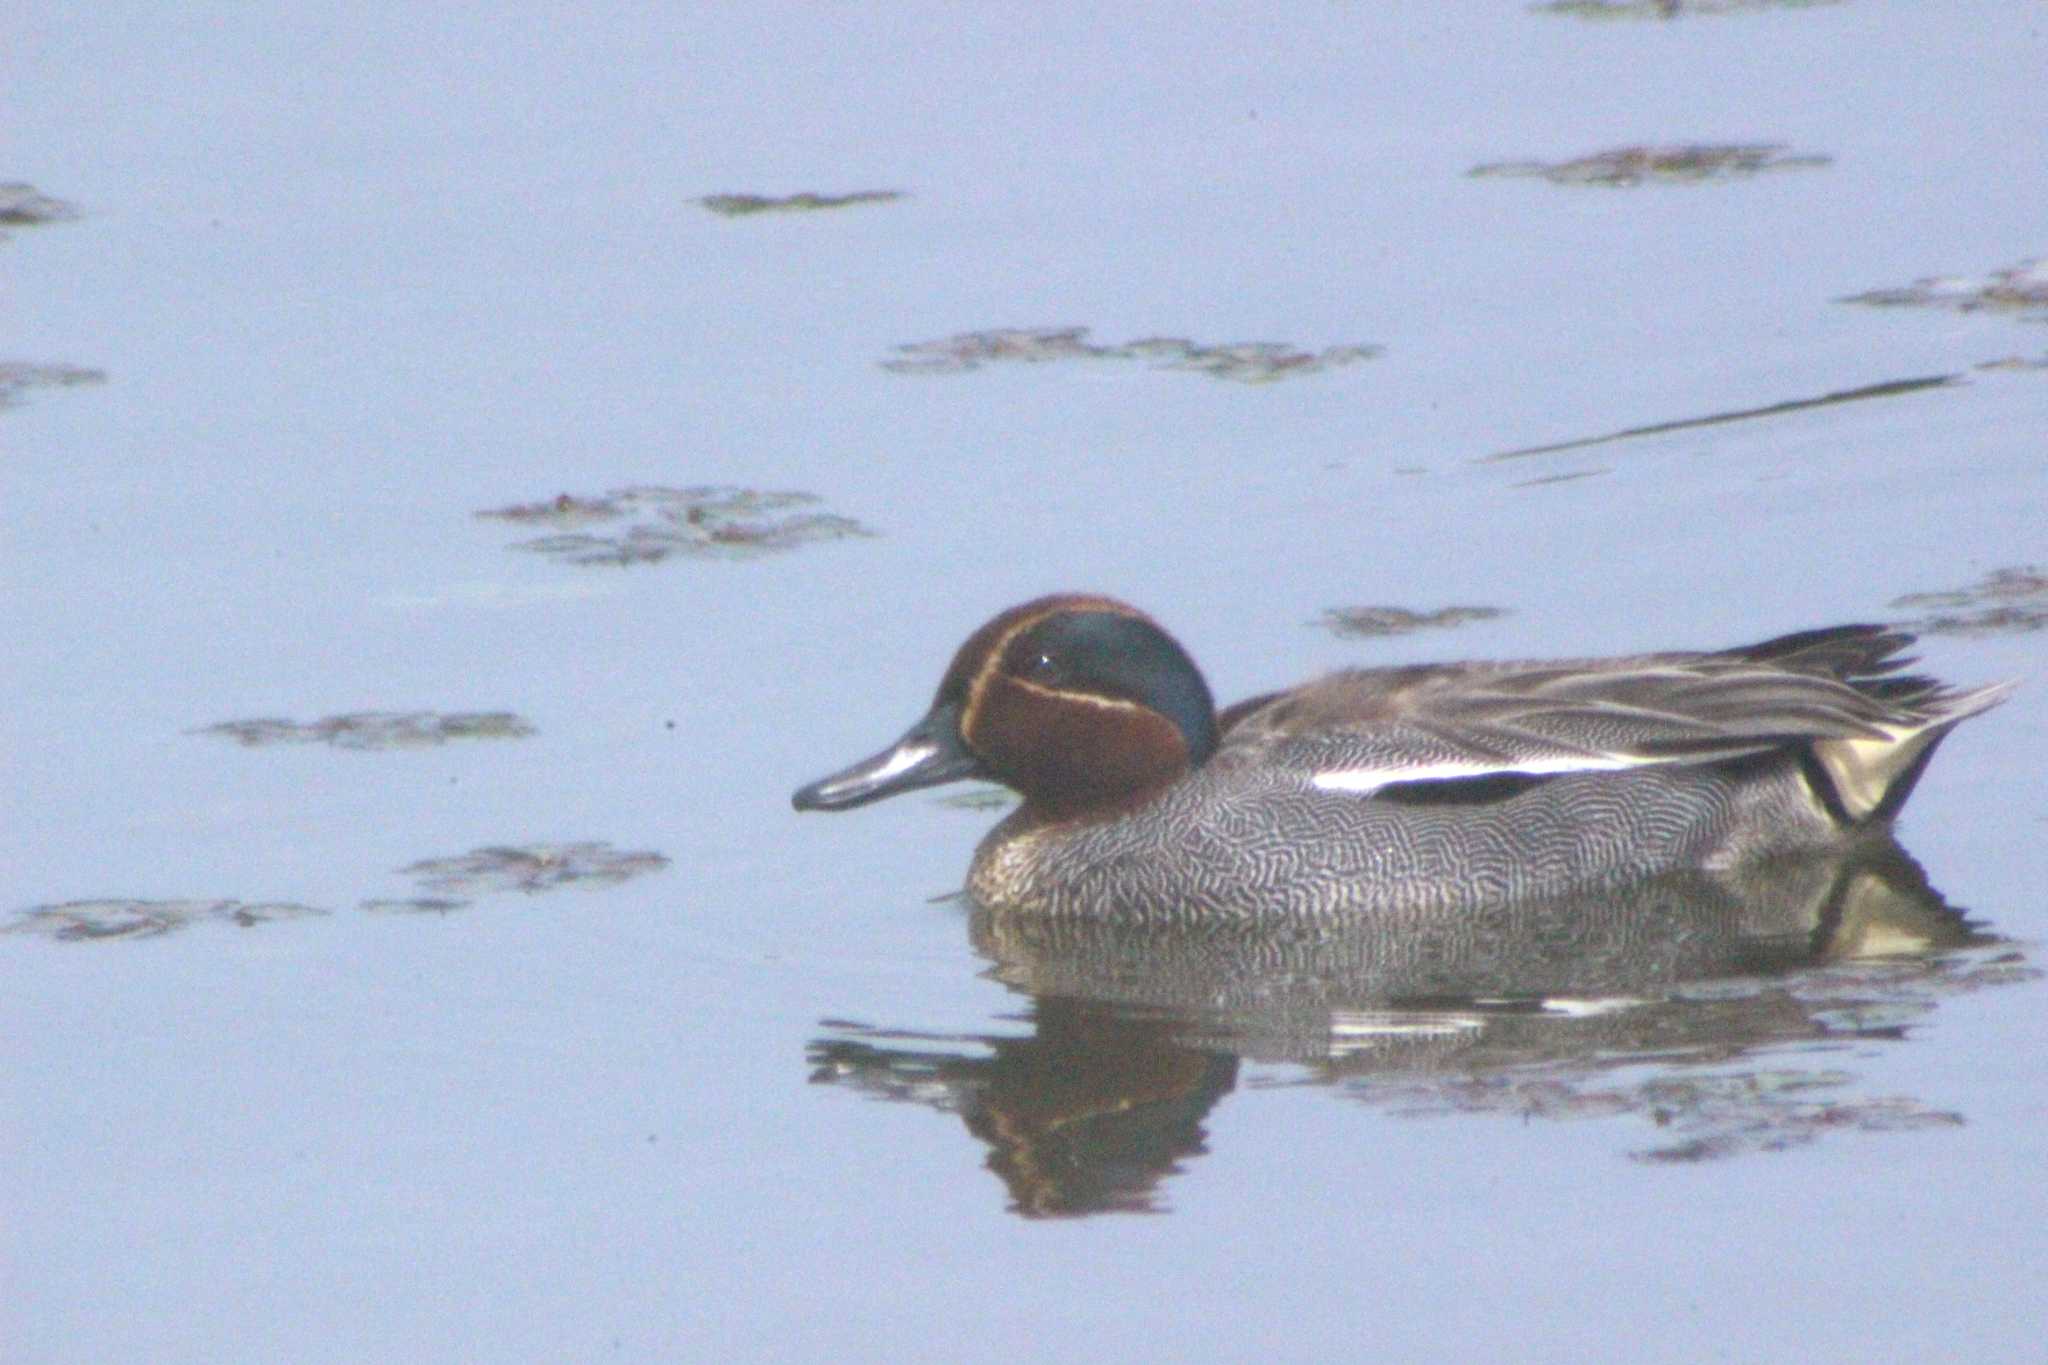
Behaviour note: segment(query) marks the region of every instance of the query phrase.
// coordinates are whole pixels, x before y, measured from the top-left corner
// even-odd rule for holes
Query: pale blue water
[[[4,362],[104,370],[103,384],[24,386],[0,416],[0,586],[7,608],[3,916],[83,900],[190,901],[157,936],[0,935],[0,1354],[10,1361],[277,1360],[1264,1358],[2035,1359],[2044,1241],[2043,831],[2048,695],[2038,631],[1929,636],[1925,665],[1955,681],[2030,680],[1944,748],[1900,830],[1937,889],[2005,941],[1906,969],[1689,986],[1674,1015],[1711,1057],[1577,1035],[1406,1070],[1372,1063],[1373,1021],[1339,1013],[1327,1055],[1077,1023],[999,981],[951,892],[990,814],[918,796],[833,820],[789,812],[790,789],[882,744],[916,716],[957,640],[999,606],[1059,586],[1117,592],[1166,621],[1231,699],[1349,661],[1720,645],[1830,621],[1927,615],[1893,600],[2048,561],[2048,371],[1975,365],[2048,355],[2040,311],[1869,308],[1835,299],[2048,256],[2044,28],[2023,6],[1859,3],[1600,22],[1506,5],[967,9],[945,5],[692,7],[661,13],[32,5],[12,25],[5,179],[77,205],[78,220],[8,229]],[[602,567],[507,548],[561,528],[474,515],[565,494],[722,484],[813,492],[820,503],[740,518],[740,538],[808,509],[875,531],[764,554]],[[1122,1097],[1179,1108],[1114,1156],[1154,1212],[1026,1219],[991,1123],[1114,1110]],[[1069,327],[1094,345],[1385,347],[1382,356],[1252,385],[1127,354],[894,374],[897,347],[997,329]],[[1777,144],[1830,165],[1627,189],[1465,176],[1473,166],[1677,143]],[[515,713],[535,734],[366,750],[192,734],[218,722],[373,712]],[[1498,462],[1500,452],[1938,374],[1957,384]],[[1311,626],[1331,606],[1464,604],[1508,615],[1376,643]],[[402,869],[490,847],[603,845],[443,885]],[[702,196],[883,191],[901,200],[727,218]],[[1642,1158],[1705,1132],[1728,1151],[1693,1162]],[[419,896],[472,902],[439,914],[361,908]]]

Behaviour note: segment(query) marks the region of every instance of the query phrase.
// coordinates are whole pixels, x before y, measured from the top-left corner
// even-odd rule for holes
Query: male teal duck
[[[1217,713],[1204,678],[1181,646],[1146,614],[1111,598],[1064,593],[1012,607],[981,627],[959,648],[928,712],[891,748],[794,793],[797,810],[834,810],[965,777],[993,779],[1020,793],[1023,804],[988,833],[972,861],[967,890],[982,905],[1048,913],[1142,917],[1327,916],[1518,900],[1686,868],[1727,869],[1772,854],[1836,847],[1890,824],[1942,738],[1959,722],[2000,702],[2013,683],[1958,690],[1902,670],[1912,636],[1877,624],[1802,631],[1741,648],[1589,660],[1457,663],[1346,670],[1292,690],[1256,696]]]

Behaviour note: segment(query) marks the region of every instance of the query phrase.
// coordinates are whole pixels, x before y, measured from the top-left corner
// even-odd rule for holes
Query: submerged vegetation
[[[1802,9],[1841,4],[1844,0],[1549,0],[1530,6],[1533,11],[1596,20],[1668,20],[1694,16],[1714,16],[1775,9]]]
[[[1562,185],[1625,188],[1648,184],[1690,184],[1746,177],[1769,171],[1816,169],[1832,164],[1829,156],[1814,154],[1789,154],[1783,145],[1767,144],[1681,144],[1665,146],[1628,146],[1561,162],[1522,161],[1481,164],[1466,173],[1473,177],[1534,177]]]
[[[367,913],[422,916],[448,914],[468,907],[472,897],[512,893],[535,894],[573,886],[612,885],[668,867],[670,859],[651,851],[621,851],[604,842],[491,846],[456,856],[421,860],[401,870],[422,888],[416,896],[364,899],[358,907]],[[221,899],[172,899],[104,898],[38,905],[16,912],[0,929],[0,934],[40,936],[63,942],[152,938],[211,921],[246,928],[268,923],[328,916],[330,911],[298,902]]]
[[[884,369],[900,374],[937,375],[966,373],[993,363],[1039,364],[1056,361],[1139,361],[1153,368],[1201,373],[1219,379],[1255,385],[1317,373],[1379,357],[1384,349],[1372,344],[1341,345],[1310,353],[1281,343],[1254,342],[1207,345],[1180,338],[1146,338],[1115,345],[1091,343],[1085,326],[981,330],[929,341],[897,345],[895,357],[880,362]]]
[[[1979,276],[1939,276],[1922,278],[1907,286],[1872,290],[1842,298],[1839,302],[1881,307],[1910,307],[1943,309],[1965,313],[1994,312],[2014,314],[2027,321],[2048,321],[2048,258],[2034,258]]]
[[[906,197],[901,190],[871,190],[835,195],[823,195],[807,192],[778,197],[749,194],[716,194],[703,197],[696,201],[711,212],[728,217],[738,217],[769,213],[809,212],[896,201]]]
[[[248,747],[298,743],[323,743],[350,750],[378,750],[434,746],[456,740],[525,738],[535,733],[532,724],[509,712],[363,712],[338,715],[306,722],[267,718],[222,722],[192,732],[228,738]]]
[[[2048,628],[2048,570],[2032,565],[1997,568],[1975,583],[1959,589],[1913,593],[1894,599],[1889,605],[1895,609],[1921,610],[1929,613],[1900,623],[1904,628],[1923,634],[1962,636],[2033,633]]]
[[[670,859],[653,851],[620,851],[603,842],[483,847],[465,854],[417,861],[400,871],[414,878],[424,890],[467,896],[506,892],[539,893],[579,884],[614,884],[668,867]]]
[[[21,182],[0,183],[0,241],[8,240],[8,228],[32,227],[73,220],[81,216],[77,206],[66,201],[43,194],[32,185]]]
[[[1368,606],[1328,608],[1312,623],[1345,638],[1375,638],[1402,635],[1433,628],[1453,628],[1473,622],[1495,619],[1507,614],[1506,609],[1486,606],[1455,605],[1424,612],[1389,606]]]
[[[18,913],[12,923],[0,927],[0,933],[43,935],[62,942],[156,937],[203,922],[226,923],[246,928],[270,922],[325,916],[326,910],[291,902],[247,902],[231,899],[152,900],[114,898],[66,902],[32,907]]]
[[[66,388],[104,383],[108,375],[102,370],[63,364],[38,364],[15,362],[0,362],[0,408],[10,407],[19,403],[29,389],[44,387]]]
[[[550,500],[481,511],[476,516],[527,526],[556,526],[560,533],[514,543],[513,549],[547,555],[573,564],[610,566],[655,563],[674,557],[749,558],[825,541],[876,534],[854,518],[809,509],[821,503],[817,495],[792,490],[768,491],[731,486],[637,486],[593,496],[562,494]],[[628,523],[610,534],[598,534],[576,528],[615,522]]]
[[[2038,356],[2013,355],[1978,363],[1973,367],[1976,371],[1991,373],[2033,373],[2048,372],[2048,353]]]

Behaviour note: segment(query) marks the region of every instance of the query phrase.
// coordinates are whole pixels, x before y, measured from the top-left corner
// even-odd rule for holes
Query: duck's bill
[[[797,790],[791,802],[797,810],[842,810],[905,792],[982,775],[982,764],[960,743],[956,707],[936,707],[891,747],[844,770]]]

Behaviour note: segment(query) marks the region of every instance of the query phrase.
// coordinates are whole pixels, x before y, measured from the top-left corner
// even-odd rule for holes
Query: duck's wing
[[[1228,713],[1224,749],[1298,772],[1319,789],[1370,793],[1397,784],[1558,774],[1716,761],[1807,743],[1838,778],[1870,789],[1873,808],[1897,771],[1959,720],[2003,699],[2004,685],[1958,693],[1929,678],[1899,674],[1911,636],[1874,625],[1805,632],[1737,650],[1600,660],[1439,665],[1346,672]]]

